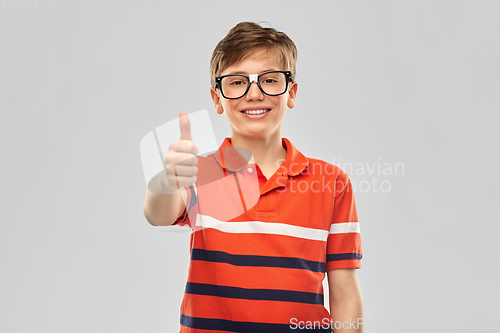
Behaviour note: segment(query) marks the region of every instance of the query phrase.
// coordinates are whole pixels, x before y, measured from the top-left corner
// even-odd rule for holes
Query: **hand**
[[[169,149],[165,157],[165,170],[163,170],[158,178],[160,185],[160,192],[164,194],[176,194],[178,189],[184,186],[190,186],[194,184],[196,180],[196,175],[198,170],[196,166],[197,160],[198,149],[192,140],[191,133],[191,125],[188,117],[185,112],[181,112],[179,119],[180,131],[181,135],[180,140],[172,142],[169,146]]]

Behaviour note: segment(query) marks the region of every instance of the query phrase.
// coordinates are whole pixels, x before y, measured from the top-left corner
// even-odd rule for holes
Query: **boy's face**
[[[249,91],[243,97],[236,99],[227,99],[223,97],[219,89],[211,88],[211,94],[217,113],[221,114],[224,113],[230,124],[233,136],[238,135],[251,138],[268,138],[277,133],[281,136],[281,124],[288,108],[294,108],[297,89],[297,82],[289,82],[287,91],[283,94],[278,96],[268,96],[261,91],[255,82],[250,85]],[[284,70],[281,65],[276,56],[266,50],[256,50],[251,53],[242,61],[227,68],[219,75],[236,74],[259,74],[266,71],[275,70]],[[245,110],[257,110],[260,109],[269,109],[270,111],[262,115],[256,116],[248,115],[242,112]]]

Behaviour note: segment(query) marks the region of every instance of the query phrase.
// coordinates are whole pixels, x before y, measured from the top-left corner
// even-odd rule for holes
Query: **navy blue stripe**
[[[191,254],[191,260],[199,260],[213,262],[219,262],[226,263],[238,266],[248,266],[271,267],[289,268],[296,269],[303,269],[315,272],[325,272],[326,267],[326,263],[306,260],[298,258],[266,256],[250,255],[235,255],[220,251],[212,251],[193,248]]]
[[[322,333],[331,333],[331,326],[325,325],[319,320],[320,327],[315,328],[303,327],[303,329],[296,328],[296,323],[290,324],[276,324],[252,322],[243,322],[219,319],[202,318],[186,316],[181,314],[180,323],[184,326],[195,329],[218,330],[231,332],[248,333],[295,333],[298,331],[302,331]]]
[[[210,284],[196,283],[187,282],[185,292],[190,294],[205,295],[230,298],[253,300],[283,301],[290,302],[313,304],[317,304],[324,305],[323,294],[288,290],[264,289],[250,289],[235,287],[222,286]]]
[[[327,257],[327,262],[330,261],[342,260],[349,259],[362,259],[362,255],[357,253],[343,253],[339,254],[328,254]]]

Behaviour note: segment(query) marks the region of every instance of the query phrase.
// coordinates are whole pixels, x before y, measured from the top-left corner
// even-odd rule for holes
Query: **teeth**
[[[271,110],[269,109],[263,109],[259,110],[247,110],[243,111],[243,113],[252,115],[256,115],[263,114]]]

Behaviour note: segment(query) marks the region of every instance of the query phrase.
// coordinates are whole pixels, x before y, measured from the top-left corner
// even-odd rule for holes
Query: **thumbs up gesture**
[[[198,171],[197,165],[197,159],[198,149],[192,140],[191,133],[191,125],[188,117],[185,112],[181,112],[179,119],[180,131],[181,135],[180,140],[172,142],[169,146],[169,149],[165,157],[165,172],[162,172],[161,183],[165,190],[163,193],[176,193],[178,189],[184,186],[190,186],[194,184],[196,180],[196,175]]]

